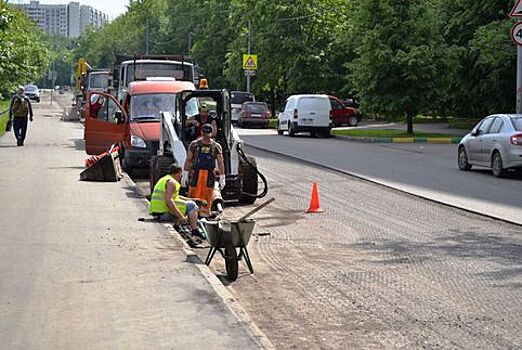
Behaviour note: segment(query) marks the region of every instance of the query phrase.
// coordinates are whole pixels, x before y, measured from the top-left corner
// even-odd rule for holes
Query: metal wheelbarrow
[[[255,225],[256,221],[247,218],[275,200],[271,198],[239,219],[235,220],[202,220],[210,247],[205,263],[208,266],[211,262],[217,250],[225,260],[225,265],[228,279],[234,282],[237,278],[238,274],[239,261],[244,257],[250,273],[253,273],[253,268],[247,248],[249,241]],[[237,248],[239,248],[239,255],[237,249]]]

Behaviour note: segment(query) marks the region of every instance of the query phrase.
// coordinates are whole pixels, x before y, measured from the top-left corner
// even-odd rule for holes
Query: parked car
[[[238,127],[252,126],[256,126],[265,128],[269,128],[269,123],[270,113],[267,104],[264,102],[245,102],[242,106],[240,111],[240,115],[237,123]]]
[[[39,88],[35,85],[31,84],[25,86],[25,95],[31,100],[33,100],[37,102],[40,102],[40,95]]]
[[[234,125],[238,121],[243,103],[248,102],[255,102],[255,98],[254,94],[248,92],[236,91],[232,91],[230,95],[231,111],[231,120]]]
[[[361,116],[354,107],[349,107],[342,101],[334,96],[328,96],[330,101],[332,111],[331,118],[334,126],[336,127],[346,125],[353,127],[357,126],[361,119]]]
[[[329,137],[332,126],[331,117],[331,110],[330,101],[327,95],[310,94],[308,95],[292,95],[287,100],[283,111],[279,114],[278,121],[277,131],[279,135],[283,135],[284,131],[287,131],[289,136],[293,136],[298,133],[303,132],[310,132],[313,137],[319,134]]]
[[[458,147],[458,166],[460,170],[466,171],[470,170],[473,166],[479,166],[491,168],[494,176],[499,177],[503,176],[508,169],[518,168],[522,170],[522,114],[517,115],[492,115],[485,118],[476,125],[461,141]]]

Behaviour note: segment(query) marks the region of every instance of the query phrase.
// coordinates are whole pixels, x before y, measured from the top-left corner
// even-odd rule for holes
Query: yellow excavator
[[[77,63],[75,71],[75,93],[76,109],[83,118],[83,112],[85,103],[86,91],[85,86],[88,74],[92,69],[92,68],[84,58],[80,58]]]

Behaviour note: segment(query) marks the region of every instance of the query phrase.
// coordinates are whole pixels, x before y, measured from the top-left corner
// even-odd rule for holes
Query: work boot
[[[203,240],[206,240],[206,238],[203,232],[198,228],[191,231],[192,235],[193,236],[199,238]]]

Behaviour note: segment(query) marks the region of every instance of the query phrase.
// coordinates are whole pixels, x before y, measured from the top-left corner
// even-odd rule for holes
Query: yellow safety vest
[[[176,206],[184,215],[186,210],[186,205],[184,201],[179,198],[179,192],[182,185],[177,181],[170,175],[166,175],[159,180],[156,184],[152,193],[150,202],[149,211],[150,214],[161,214],[169,212],[169,209],[165,197],[167,181],[173,179],[176,187],[172,197],[175,202]]]

